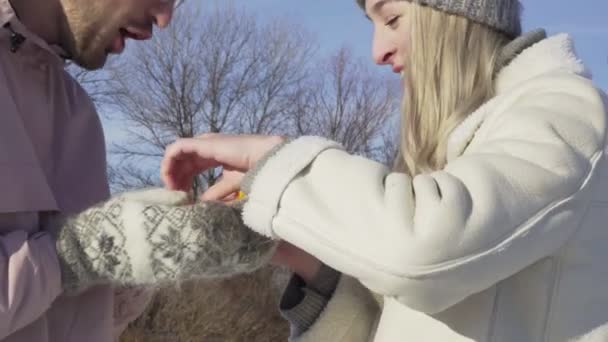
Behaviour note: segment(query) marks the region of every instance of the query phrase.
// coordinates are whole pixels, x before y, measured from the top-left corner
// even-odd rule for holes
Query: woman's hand
[[[186,191],[190,189],[194,177],[208,169],[220,166],[224,168],[223,177],[203,195],[203,200],[220,200],[239,190],[244,174],[250,169],[275,146],[283,142],[284,138],[277,136],[247,135],[205,134],[196,137],[180,139],[167,147],[161,166],[161,178],[168,189]]]
[[[215,167],[222,166],[224,170],[220,179],[202,195],[202,200],[217,200],[227,202],[232,201],[235,193],[239,191],[245,173],[250,169],[273,148],[284,141],[284,137],[274,136],[248,135],[204,134],[196,137],[180,139],[167,147],[161,166],[161,177],[167,188],[174,190],[189,191],[194,177],[208,169]],[[321,262],[312,255],[289,243],[281,241],[270,263],[287,267],[306,281],[312,280],[321,267]]]

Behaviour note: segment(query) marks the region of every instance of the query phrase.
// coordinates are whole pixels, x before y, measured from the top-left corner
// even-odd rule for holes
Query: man
[[[20,341],[34,342],[57,341],[112,341],[128,323],[141,313],[148,297],[145,292],[132,290],[114,290],[108,286],[98,286],[72,297],[62,295],[61,273],[53,239],[50,233],[50,217],[59,212],[67,215],[78,212],[109,197],[103,133],[95,108],[86,93],[63,69],[66,58],[87,69],[96,69],[103,66],[109,54],[122,52],[127,39],[150,39],[154,25],[163,28],[169,24],[175,4],[170,0],[0,0],[0,102],[2,110],[0,117],[0,340],[9,342]]]

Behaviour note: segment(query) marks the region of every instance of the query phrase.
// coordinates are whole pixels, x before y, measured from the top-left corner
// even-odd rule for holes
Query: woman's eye
[[[398,26],[400,16],[396,16],[392,17],[387,21],[385,25],[393,29],[396,29]]]

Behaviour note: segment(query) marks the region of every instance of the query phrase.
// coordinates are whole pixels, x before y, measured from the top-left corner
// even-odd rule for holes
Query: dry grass
[[[277,285],[277,275],[270,269],[264,269],[253,274],[241,276],[233,279],[183,284],[179,290],[174,288],[161,290],[141,317],[130,326],[121,338],[121,342],[218,342],[257,341],[264,342],[287,341],[288,326],[278,314],[277,307],[279,289]]]

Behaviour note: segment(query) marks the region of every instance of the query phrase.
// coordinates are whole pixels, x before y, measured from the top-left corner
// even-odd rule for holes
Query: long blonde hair
[[[463,17],[451,15],[431,8],[413,3],[407,16],[410,22],[411,32],[410,42],[411,49],[406,61],[406,86],[402,109],[400,153],[395,164],[397,170],[414,176],[421,173],[441,169],[446,163],[447,139],[452,130],[472,112],[494,96],[494,76],[497,70],[496,64],[502,49],[510,39],[504,34]]]

